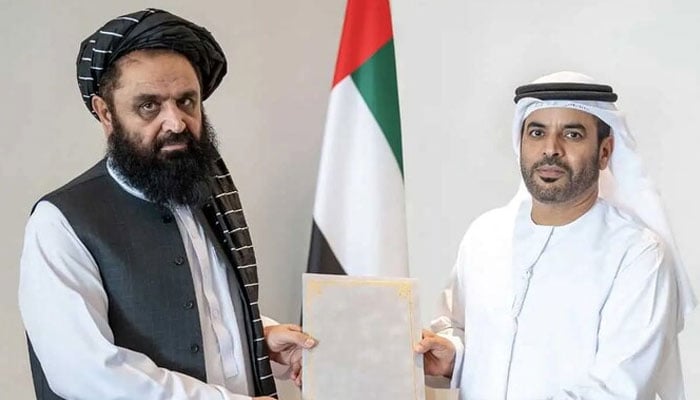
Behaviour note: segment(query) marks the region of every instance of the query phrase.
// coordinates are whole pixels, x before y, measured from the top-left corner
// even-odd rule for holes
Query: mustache
[[[154,153],[156,153],[166,146],[176,144],[186,144],[189,149],[195,144],[195,138],[191,131],[187,130],[179,132],[170,132],[165,135],[160,137],[154,142],[153,149]]]
[[[533,171],[540,167],[545,166],[555,166],[565,170],[568,174],[572,174],[572,170],[570,166],[559,158],[552,156],[544,156],[542,159],[534,163],[531,168],[531,171]]]

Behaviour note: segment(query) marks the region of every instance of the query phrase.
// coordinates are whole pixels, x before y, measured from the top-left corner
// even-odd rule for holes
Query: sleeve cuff
[[[280,323],[273,319],[263,315],[261,315],[261,319],[262,321],[263,327],[273,326],[276,325],[280,325],[278,324]]]
[[[217,389],[221,395],[221,399],[224,400],[253,400],[253,398],[249,396],[245,395],[234,394],[229,391],[225,388],[221,386],[217,385],[213,385],[213,387]]]
[[[459,337],[449,335],[441,334],[439,335],[450,341],[453,345],[455,349],[455,359],[454,368],[452,372],[452,376],[450,380],[450,388],[452,389],[459,388],[461,381],[462,370],[464,358],[464,345]]]

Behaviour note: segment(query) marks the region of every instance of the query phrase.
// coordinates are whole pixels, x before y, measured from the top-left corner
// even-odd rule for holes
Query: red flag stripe
[[[340,45],[333,82],[333,86],[357,69],[379,49],[392,38],[392,29],[389,0],[348,0]]]

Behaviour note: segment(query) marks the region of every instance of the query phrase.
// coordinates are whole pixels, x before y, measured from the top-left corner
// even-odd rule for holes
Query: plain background
[[[420,279],[422,319],[426,324],[434,313],[437,298],[451,268],[459,241],[469,223],[481,212],[505,203],[514,192],[519,177],[510,145],[513,88],[547,73],[570,68],[611,84],[620,95],[619,107],[625,110],[647,166],[662,192],[683,258],[695,287],[700,287],[700,248],[695,242],[699,220],[696,141],[700,124],[700,52],[700,1],[686,0],[661,2],[649,0],[531,1],[395,0],[393,8],[403,130],[411,276]],[[326,109],[345,5],[343,0],[247,1],[80,1],[0,0],[0,72],[2,76],[0,168],[1,205],[0,258],[4,261],[0,273],[0,399],[33,399],[22,325],[17,306],[18,267],[24,227],[31,205],[43,194],[64,183],[97,161],[104,152],[104,138],[98,125],[85,110],[76,86],[74,64],[79,42],[108,19],[149,6],[162,7],[209,28],[221,44],[229,58],[229,74],[205,107],[219,134],[222,152],[239,186],[261,266],[262,308],[268,315],[282,321],[299,321],[301,275],[306,265],[315,184]],[[700,398],[700,317],[696,311],[689,320],[681,338],[688,399]],[[296,392],[285,385],[282,398],[298,398]]]

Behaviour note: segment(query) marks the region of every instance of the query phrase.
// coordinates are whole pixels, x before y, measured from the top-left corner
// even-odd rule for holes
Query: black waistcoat
[[[161,367],[186,374],[206,382],[206,373],[199,316],[190,269],[182,239],[173,215],[169,210],[138,198],[126,192],[109,176],[104,160],[63,187],[47,195],[43,199],[55,205],[63,214],[96,261],[109,302],[108,317],[115,344],[144,354]],[[30,359],[37,400],[57,400],[62,399],[50,390],[39,362],[29,343]]]

